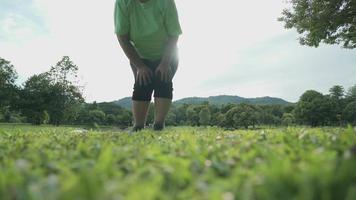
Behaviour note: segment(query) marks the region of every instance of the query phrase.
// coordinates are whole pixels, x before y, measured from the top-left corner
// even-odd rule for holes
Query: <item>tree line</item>
[[[0,122],[15,123],[49,124],[58,125],[64,124],[73,125],[106,125],[124,128],[132,125],[132,112],[112,102],[104,103],[85,103],[82,93],[83,87],[80,86],[77,75],[78,67],[71,61],[69,57],[65,56],[57,63],[51,67],[49,71],[31,76],[20,86],[16,84],[18,76],[14,67],[9,61],[0,58]],[[217,126],[230,129],[254,127],[264,125],[272,126],[289,125],[334,126],[341,126],[349,124],[356,125],[356,85],[346,90],[341,86],[336,85],[330,88],[328,95],[314,90],[308,90],[302,95],[297,103],[286,105],[272,105],[230,104],[219,106],[206,102],[196,105],[190,104],[172,105],[167,117],[166,124],[173,126],[187,125],[192,126]],[[152,123],[154,119],[153,104],[150,104],[147,123]]]
[[[68,56],[64,56],[61,60],[45,72],[31,76],[20,86],[16,84],[18,75],[13,65],[7,60],[0,58],[0,122],[15,123],[31,123],[36,125],[45,124],[59,125],[64,124],[94,125],[99,124],[116,125],[124,127],[131,125],[131,113],[119,106],[108,103],[94,104],[85,103],[82,92],[84,88],[79,85],[78,73],[78,68],[71,60]]]
[[[255,105],[243,103],[241,104],[230,104],[219,106],[211,105],[207,102],[200,105],[192,105],[186,104],[176,107],[172,107],[167,119],[167,123],[171,125],[186,125],[199,126],[203,125],[218,126],[228,128],[245,128],[263,125],[274,126],[286,125],[284,126],[296,125],[323,126],[344,126],[349,124],[356,125],[356,85],[352,87],[346,92],[342,86],[337,85],[330,88],[329,93],[325,95],[315,90],[309,90],[304,92],[297,103],[288,105]]]

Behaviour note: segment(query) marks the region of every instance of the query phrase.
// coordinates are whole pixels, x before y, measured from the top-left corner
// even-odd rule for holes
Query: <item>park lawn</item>
[[[101,199],[221,199],[227,200],[238,199],[246,200],[251,199],[303,199],[356,200],[356,130],[352,128],[315,128],[297,127],[250,130],[225,131],[219,128],[207,127],[170,127],[159,133],[147,129],[131,136],[124,131],[111,130],[101,131],[84,131],[75,127],[62,127],[18,125],[2,125],[0,127],[0,199],[76,199],[80,200]]]

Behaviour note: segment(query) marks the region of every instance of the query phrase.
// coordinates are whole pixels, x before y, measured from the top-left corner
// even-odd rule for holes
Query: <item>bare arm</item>
[[[124,35],[120,36],[117,34],[117,36],[119,43],[125,54],[132,64],[137,68],[145,67],[144,63],[142,61],[139,56],[137,52],[134,48],[132,44],[131,45],[129,37],[128,35]]]
[[[171,81],[174,75],[174,73],[171,68],[171,63],[173,56],[175,53],[177,47],[178,37],[179,36],[170,36],[167,41],[165,47],[162,57],[161,62],[157,69],[156,68],[155,74],[157,75],[159,74],[162,81],[168,82]]]
[[[123,35],[121,36],[117,35],[117,36],[119,43],[125,54],[133,65],[136,68],[137,72],[135,75],[135,79],[137,80],[140,85],[146,85],[150,83],[151,83],[151,77],[153,76],[153,72],[145,65],[141,59],[131,43],[130,44],[129,36],[127,35]]]
[[[166,65],[170,64],[172,60],[172,58],[175,52],[177,47],[178,37],[179,36],[170,36],[167,41],[166,44],[164,52],[162,58],[161,63],[165,64]]]

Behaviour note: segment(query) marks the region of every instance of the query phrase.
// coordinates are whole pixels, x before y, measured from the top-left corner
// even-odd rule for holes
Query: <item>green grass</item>
[[[82,132],[73,127],[37,127],[25,125],[0,125],[0,199],[81,199],[85,200],[94,199],[221,199],[227,200],[236,199],[301,199],[305,200],[312,199],[345,199],[349,200],[356,199],[356,131],[350,127],[346,129],[336,128],[305,128],[301,127],[249,130],[226,131],[216,128],[195,128],[187,127],[169,128],[160,133],[145,130],[134,135],[115,131],[96,131]]]

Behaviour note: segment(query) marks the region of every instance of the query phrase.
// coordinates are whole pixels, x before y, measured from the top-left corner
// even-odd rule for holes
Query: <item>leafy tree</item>
[[[292,113],[295,108],[295,106],[293,103],[292,105],[288,105],[283,107],[283,113]]]
[[[116,104],[112,102],[106,103],[108,102],[101,103],[97,103],[95,101],[91,107],[96,107],[96,109],[100,109],[101,110],[107,115],[111,114],[116,115],[118,115],[124,112],[124,108],[119,105]]]
[[[294,120],[294,115],[290,113],[284,113],[282,117],[282,124],[288,126],[289,126],[293,124],[294,124],[295,118]]]
[[[284,111],[285,113],[284,107],[283,107],[279,105],[263,105],[261,106],[256,106],[256,107],[258,110],[258,117],[259,121],[261,124],[270,125],[280,125],[281,123],[281,119],[283,115]]]
[[[312,90],[308,90],[301,96],[299,101],[295,110],[296,117],[299,122],[302,123],[308,124],[312,126],[325,125],[327,121],[327,118],[330,114],[330,106],[328,103],[327,99],[320,93],[316,91]]]
[[[225,118],[225,125],[230,128],[235,128],[244,127],[247,129],[250,125],[254,126],[258,121],[258,114],[253,106],[248,104],[241,104],[232,108],[226,113]]]
[[[17,78],[18,78],[17,72],[15,70],[13,65],[8,61],[4,59],[0,58],[0,108],[7,106],[15,107],[14,103],[16,103],[18,99],[18,88],[15,83]]]
[[[75,124],[90,124],[89,107],[87,104],[83,104],[79,106],[78,114],[77,118],[72,122]]]
[[[342,114],[344,120],[345,120],[349,123],[354,124],[352,125],[356,125],[356,101],[349,103],[345,108],[343,112],[343,116]]]
[[[7,109],[4,114],[4,118],[5,122],[10,122],[11,116],[11,112]]]
[[[189,106],[188,104],[184,104],[175,109],[173,109],[174,114],[175,112],[177,124],[183,125],[186,124],[187,120],[187,118],[186,111]]]
[[[336,85],[329,89],[329,94],[327,97],[329,101],[331,110],[330,117],[329,116],[330,123],[336,125],[336,124],[340,125],[341,123],[341,118],[343,110],[345,106],[345,101],[344,97],[345,95],[345,91],[343,87],[338,85]]]
[[[208,107],[206,107],[202,109],[201,110],[199,113],[199,122],[200,124],[205,126],[208,125],[209,125],[211,117],[210,111]]]
[[[352,0],[289,0],[293,7],[290,9],[285,9],[283,12],[283,17],[279,18],[279,20],[285,22],[285,27],[289,29],[294,28],[301,34],[300,41],[301,44],[305,45],[318,47],[321,42],[328,44],[341,44],[346,48],[356,48],[356,23],[355,19],[356,15],[356,1]]]
[[[93,110],[89,111],[90,122],[92,123],[101,124],[104,122],[105,118],[105,113],[103,111],[99,110]]]
[[[227,124],[225,124],[226,120],[225,122],[225,115],[221,113],[217,113],[215,119],[216,117],[215,125],[223,127],[227,127]]]
[[[110,114],[106,115],[106,121],[105,119],[106,123],[106,124],[110,125],[114,125],[116,123],[117,119],[117,117],[113,114]]]
[[[133,121],[132,117],[132,113],[129,111],[125,110],[119,115],[117,115],[118,125],[125,127],[127,127],[131,125],[132,125],[132,121]]]
[[[25,83],[24,87],[21,93],[21,109],[28,118],[31,123],[38,124],[43,123],[43,112],[46,110],[50,116],[50,123],[57,125],[61,123],[68,123],[75,120],[78,116],[80,106],[84,100],[80,91],[80,87],[76,85],[75,80],[78,67],[73,64],[68,57],[64,57],[56,66],[52,67],[50,71],[30,77]]]
[[[20,102],[21,106],[21,110],[25,115],[30,123],[37,124],[43,124],[43,113],[45,110],[49,110],[50,106],[53,101],[53,98],[51,90],[51,80],[47,72],[41,74],[32,76],[25,82],[24,87],[21,93],[21,100]]]
[[[78,67],[72,62],[68,56],[64,56],[55,66],[51,67],[51,69],[48,73],[51,79],[52,92],[52,96],[55,100],[53,101],[49,110],[51,117],[51,123],[57,125],[61,123],[69,121],[71,117],[77,113],[73,113],[76,109],[84,100],[82,96],[81,90],[77,82],[77,75]]]
[[[356,85],[355,85],[350,88],[348,90],[346,97],[346,101],[349,102],[356,101]]]
[[[199,125],[199,117],[196,111],[195,110],[193,105],[192,105],[188,107],[186,111],[186,115],[187,121],[189,124],[190,125],[194,126]]]
[[[233,104],[229,103],[231,104],[222,105],[221,109],[221,113],[226,113],[231,109],[237,105]]]
[[[96,101],[94,101],[91,105],[90,103],[88,107],[90,107],[87,109],[92,110],[98,110],[99,108],[99,107]]]
[[[171,112],[170,111],[167,115],[165,123],[166,125],[175,126],[177,125],[177,118],[175,113]]]
[[[343,98],[345,94],[345,91],[343,87],[339,85],[337,85],[333,86],[331,89],[330,87],[329,94],[330,92],[330,97],[334,99],[339,100]]]

